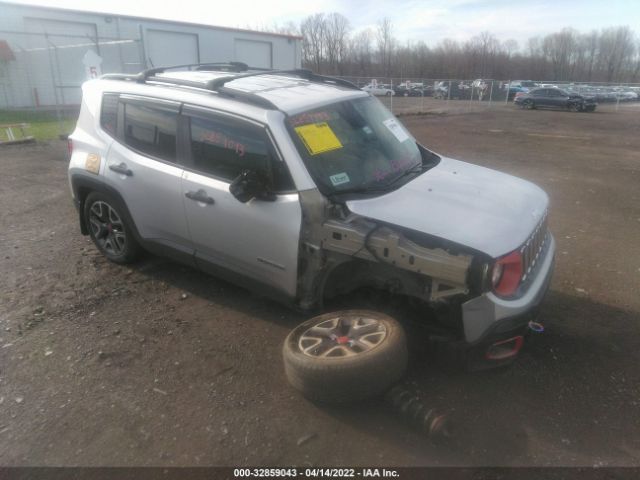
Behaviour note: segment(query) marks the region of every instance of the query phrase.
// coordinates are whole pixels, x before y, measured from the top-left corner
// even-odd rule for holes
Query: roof
[[[281,37],[298,40],[302,40],[303,36],[282,33],[270,32],[247,29],[222,26],[200,23],[173,20],[151,17],[144,17],[132,15],[127,15],[99,10],[82,10],[70,8],[59,7],[55,7],[30,3],[24,3],[0,1],[0,4],[7,4],[29,8],[37,8],[47,10],[88,14],[93,14],[124,18],[136,20],[147,20],[151,21],[196,27],[207,28],[214,28],[220,30],[265,35],[270,36]]]
[[[289,114],[293,114],[339,101],[369,95],[347,82],[327,77],[318,76],[302,69],[290,72],[268,71],[245,71],[239,72],[217,71],[179,71],[159,72],[141,81],[140,76],[105,75],[103,79],[111,79],[134,80],[125,83],[136,83],[142,87],[147,86],[181,87],[182,90],[210,96],[215,93],[235,103],[249,104],[269,109],[275,108]],[[217,87],[210,87],[216,79],[223,82]],[[343,82],[343,85],[334,82]],[[303,77],[309,75],[308,79]]]
[[[240,74],[230,74],[226,72],[168,72],[157,75],[166,78],[177,78],[181,79],[206,82],[213,79],[232,76],[241,76],[236,80],[228,81],[225,85],[228,89],[256,95],[275,105],[279,109],[291,114],[301,110],[306,110],[314,106],[330,103],[357,96],[367,96],[365,92],[334,85],[316,82],[293,76],[265,73],[255,76],[244,78]]]

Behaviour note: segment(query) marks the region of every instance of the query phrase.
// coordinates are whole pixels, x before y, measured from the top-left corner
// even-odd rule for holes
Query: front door
[[[298,248],[301,223],[301,210],[298,195],[295,191],[284,162],[280,159],[264,126],[237,117],[219,114],[194,107],[185,106],[183,114],[187,120],[188,158],[182,181],[185,209],[191,237],[196,250],[196,260],[205,270],[212,265],[258,282],[291,298],[296,294],[298,263]],[[276,195],[274,200],[255,199],[243,204],[229,192],[230,183],[245,169],[264,173]]]

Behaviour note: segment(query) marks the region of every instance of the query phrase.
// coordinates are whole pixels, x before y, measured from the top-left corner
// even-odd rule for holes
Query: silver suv
[[[258,71],[236,63],[151,69],[137,75],[107,75],[84,84],[81,112],[73,135],[69,179],[82,233],[90,236],[104,256],[118,264],[134,261],[142,249],[161,254],[257,290],[305,310],[319,309],[327,299],[364,287],[385,290],[430,304],[457,340],[488,362],[499,363],[513,358],[519,350],[534,310],[547,290],[553,269],[555,245],[547,226],[548,195],[534,184],[496,171],[438,155],[416,141],[403,125],[372,95],[343,80],[317,75],[306,70]]]

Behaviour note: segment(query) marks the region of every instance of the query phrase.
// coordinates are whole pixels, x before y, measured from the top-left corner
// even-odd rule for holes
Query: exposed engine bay
[[[441,247],[429,247],[420,245],[398,230],[351,213],[343,206],[329,203],[316,191],[300,192],[303,208],[302,249],[299,304],[304,309],[322,304],[322,299],[349,292],[363,286],[374,287],[418,298],[429,303],[457,295],[469,294],[469,275],[474,257],[467,253],[450,251]]]

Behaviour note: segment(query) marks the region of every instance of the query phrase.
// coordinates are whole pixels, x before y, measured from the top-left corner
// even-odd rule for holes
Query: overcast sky
[[[320,12],[338,12],[346,16],[354,29],[359,30],[374,25],[386,15],[393,21],[395,37],[403,41],[423,40],[432,45],[445,38],[465,40],[485,30],[492,32],[501,40],[516,39],[522,46],[528,37],[553,32],[567,26],[583,31],[611,26],[628,25],[637,29],[640,24],[640,0],[392,0],[379,1],[353,0],[183,0],[176,1],[155,0],[29,0],[18,2],[33,4],[194,22],[233,27],[253,28],[292,21],[297,22],[309,14]]]

